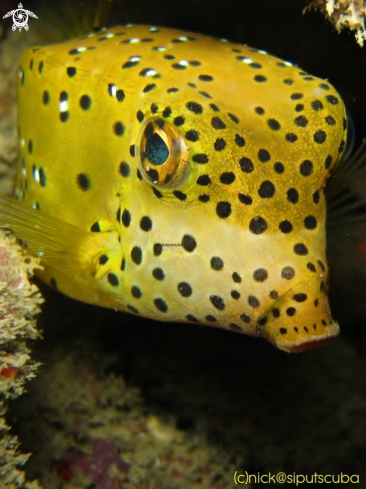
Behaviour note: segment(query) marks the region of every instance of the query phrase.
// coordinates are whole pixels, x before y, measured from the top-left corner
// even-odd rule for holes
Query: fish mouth
[[[289,352],[298,352],[319,347],[324,345],[339,334],[339,323],[332,318],[329,306],[328,298],[324,289],[320,294],[318,286],[312,290],[308,287],[308,294],[301,294],[297,290],[304,290],[304,285],[300,284],[287,292],[277,300],[266,315],[266,321],[259,320],[257,326],[257,333],[281,350]]]

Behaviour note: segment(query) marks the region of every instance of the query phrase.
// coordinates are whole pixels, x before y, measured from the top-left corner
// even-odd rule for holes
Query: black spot
[[[287,266],[282,269],[281,274],[282,278],[287,279],[285,280],[289,280],[293,278],[294,278],[295,274],[295,270],[291,267],[289,266]]]
[[[254,166],[252,162],[249,158],[246,157],[242,157],[239,161],[240,166],[242,171],[247,173],[251,173],[254,169]]]
[[[305,302],[303,301],[307,300],[307,295],[304,293],[298,293],[293,295],[293,299],[297,302]]]
[[[107,276],[108,282],[113,286],[117,286],[119,285],[119,281],[117,276],[113,273],[109,272]]]
[[[208,75],[206,75],[202,74],[201,76],[200,74],[198,78],[202,81],[206,82],[210,82],[213,81],[214,78],[212,76]]]
[[[124,134],[125,128],[121,121],[120,123],[118,120],[113,126],[114,133],[118,136],[122,136]]]
[[[219,296],[215,295],[211,295],[210,298],[210,300],[214,307],[219,310],[224,310],[225,308],[225,304],[223,299]]]
[[[294,84],[294,81],[291,79],[285,79],[284,78],[283,83],[290,86]]]
[[[280,310],[276,308],[275,307],[272,311],[273,317],[274,317],[276,318],[280,316]]]
[[[307,267],[310,271],[315,272],[316,272],[316,270],[315,266],[311,263],[309,263],[311,262],[307,263]]]
[[[116,92],[116,97],[119,102],[120,102],[124,101],[125,97],[125,94],[123,90],[122,89],[118,89]]]
[[[268,273],[266,269],[260,268],[258,269],[256,269],[253,273],[253,279],[258,282],[264,282],[268,277]]]
[[[304,176],[309,176],[313,171],[313,163],[309,160],[304,160],[300,165],[300,173]]]
[[[140,265],[142,261],[142,250],[140,247],[136,246],[135,245],[131,251],[131,257],[134,263],[138,265]]]
[[[31,155],[33,152],[33,142],[34,141],[30,140],[28,142],[28,151]]]
[[[268,119],[267,122],[268,126],[274,131],[278,131],[281,127],[280,123],[276,120],[274,119]]]
[[[320,83],[319,86],[321,89],[325,90],[329,90],[330,88],[330,86],[324,83]]]
[[[187,319],[193,322],[199,322],[199,321],[195,316],[191,314],[187,314],[186,316],[186,320]]]
[[[92,102],[91,97],[87,95],[83,95],[80,99],[79,104],[80,102],[80,107],[84,110],[89,110],[91,106]]]
[[[209,176],[207,175],[201,175],[197,180],[197,182],[196,182],[198,185],[205,186],[209,185],[211,182],[211,180]]]
[[[41,75],[42,74],[44,67],[44,61],[42,61],[39,63],[38,70]]]
[[[325,267],[321,260],[317,260],[317,262],[322,271],[325,272]]]
[[[156,84],[152,83],[151,83],[147,85],[146,85],[143,90],[144,93],[147,93],[151,91],[155,88],[156,88]]]
[[[229,118],[235,123],[238,124],[240,121],[238,117],[231,113],[228,113]]]
[[[180,282],[177,287],[179,292],[183,297],[187,297],[191,296],[192,292],[192,287],[186,282]]]
[[[178,70],[185,70],[186,68],[186,66],[182,64],[178,63],[174,63],[171,65],[173,69]]]
[[[211,120],[211,124],[213,128],[217,130],[224,129],[226,128],[226,124],[218,117],[213,117]]]
[[[127,69],[132,68],[138,65],[139,64],[139,60],[135,61],[129,61],[125,62],[122,66],[123,69]],[[126,41],[128,40],[124,41],[122,42],[128,42]]]
[[[323,105],[321,101],[320,100],[316,100],[311,103],[312,108],[316,111],[318,111],[322,109],[323,109]]]
[[[212,110],[216,112],[220,112],[220,110],[217,105],[216,105],[213,103],[211,103],[210,106]]]
[[[308,123],[308,121],[305,116],[299,116],[294,119],[294,123],[299,127],[306,127]]]
[[[256,308],[260,306],[260,302],[255,296],[249,295],[247,301],[248,299],[248,303],[251,307]]]
[[[224,263],[222,259],[219,257],[216,256],[211,258],[211,268],[214,270],[220,270],[224,267]]]
[[[326,99],[329,103],[333,105],[337,105],[339,102],[338,98],[333,95],[328,95],[327,94]]]
[[[184,124],[185,120],[183,116],[179,116],[174,119],[174,125],[176,126],[180,126]]]
[[[281,334],[286,334],[287,333],[287,329],[283,327],[282,326],[279,330]]]
[[[267,223],[262,217],[258,216],[256,216],[250,221],[249,228],[252,233],[257,235],[261,234],[266,231],[267,227],[268,227]]]
[[[290,307],[286,309],[286,314],[291,317],[295,315],[296,313],[296,309],[294,307]]]
[[[142,122],[144,118],[144,115],[142,111],[140,110],[139,109],[136,115],[137,120],[140,122]]]
[[[203,96],[207,98],[212,98],[207,92],[203,91],[199,91],[199,95],[200,94]]]
[[[222,151],[226,146],[226,141],[222,138],[217,138],[214,144],[214,149],[217,151]]]
[[[184,235],[182,239],[182,245],[185,250],[189,252],[193,252],[197,245],[197,244],[194,238],[190,235]]]
[[[90,189],[91,185],[91,183],[89,178],[87,175],[80,173],[79,175],[78,173],[76,180],[78,187],[82,190],[86,191]]]
[[[263,115],[265,112],[263,108],[261,107],[257,107],[256,106],[255,111],[258,115]]]
[[[269,152],[265,149],[260,149],[257,154],[259,160],[263,163],[267,162],[269,161],[271,157]]]
[[[69,118],[69,112],[67,111],[65,111],[60,113],[60,118],[61,122],[67,122],[67,121]]]
[[[326,138],[326,132],[322,130],[319,130],[315,132],[313,136],[314,141],[319,144],[323,144],[325,142]]]
[[[104,254],[99,257],[99,263],[100,265],[104,265],[108,262],[108,258],[109,259],[107,255]]]
[[[241,332],[242,330],[242,328],[238,325],[235,323],[230,323],[229,326],[233,331]]]
[[[316,205],[317,204],[319,203],[320,195],[318,190],[314,192],[313,197],[313,201]]]
[[[270,198],[274,196],[275,192],[275,187],[271,181],[267,180],[266,180],[262,182],[259,188],[258,193],[261,198]]]
[[[161,311],[162,312],[167,312],[168,308],[168,307],[165,301],[161,298],[156,298],[155,300],[154,298],[154,303],[157,309]]]
[[[150,109],[153,114],[157,113],[159,109],[157,104],[156,103],[152,103],[150,107]]]
[[[245,139],[241,136],[238,134],[236,134],[235,137],[235,144],[239,147],[244,147],[245,145]]]
[[[292,133],[287,133],[285,137],[286,141],[292,143],[297,142],[295,141],[299,138],[298,137],[296,134]]]
[[[95,222],[91,227],[91,229],[90,227],[91,232],[101,232],[101,230],[98,222]]]
[[[195,102],[188,102],[187,101],[186,106],[188,109],[196,114],[202,114],[203,110],[202,106],[199,104]]]
[[[294,253],[298,255],[303,256],[308,254],[308,250],[306,246],[305,245],[301,243],[297,243],[296,245],[295,243],[293,250],[294,248]]]
[[[267,78],[265,76],[261,75],[256,75],[254,78],[255,81],[258,82],[263,83],[261,82],[266,82],[267,80]]]
[[[232,298],[236,299],[236,300],[240,298],[240,293],[238,291],[234,290],[232,290],[231,293]]]
[[[179,199],[179,200],[184,201],[186,200],[187,196],[186,194],[178,190],[177,190],[173,192],[174,196]]]
[[[196,154],[192,156],[192,160],[197,163],[204,164],[208,163],[208,156],[205,154]]]
[[[277,299],[279,294],[278,293],[276,290],[272,290],[271,292],[270,290],[269,296],[270,298],[275,300],[276,299]]]
[[[336,124],[336,120],[331,116],[330,115],[326,117],[325,118],[325,122],[326,120],[327,124],[332,126]]]
[[[283,173],[285,168],[283,164],[280,162],[276,162],[274,165],[274,169],[276,173],[281,174]]]
[[[304,105],[302,104],[297,104],[295,107],[295,111],[298,112],[303,111],[304,109]]]
[[[136,173],[137,177],[140,181],[144,179],[143,178],[139,169],[138,168]]]
[[[138,309],[133,306],[128,304],[127,307],[130,311],[136,314],[140,314],[139,313]]]
[[[130,165],[128,163],[124,162],[122,162],[119,167],[119,172],[122,176],[126,178],[129,177],[130,173]]]
[[[148,232],[149,231],[152,229],[152,221],[149,216],[145,216],[141,218],[140,224],[140,228],[144,231]]]
[[[297,203],[299,199],[299,195],[297,190],[294,188],[290,188],[287,192],[287,200],[293,204],[295,204]]]
[[[253,201],[251,197],[247,195],[239,193],[238,196],[240,202],[246,205],[251,205]]]
[[[214,322],[217,321],[216,317],[212,315],[207,315],[205,318],[206,320],[210,322]]]
[[[50,96],[48,91],[46,89],[43,93],[42,97],[42,101],[44,105],[48,105],[50,101]]]
[[[169,88],[167,91],[167,93],[175,93],[179,91],[179,90],[178,88],[172,87],[173,88]]]
[[[188,139],[190,141],[194,142],[198,141],[199,137],[199,133],[195,130],[192,129],[192,130],[187,131],[185,135],[186,139]]]
[[[130,154],[133,158],[135,155],[135,145],[131,145],[130,148]]]
[[[217,215],[221,218],[226,218],[230,216],[231,212],[231,204],[227,202],[223,201],[221,201],[217,204],[216,209],[216,211]]]
[[[244,313],[240,315],[240,319],[245,323],[250,323],[251,321],[251,320],[250,316]]]
[[[43,168],[41,167],[39,170],[39,182],[41,185],[41,187],[45,187],[47,182],[46,181],[46,174]]]
[[[236,283],[241,283],[242,280],[240,276],[237,272],[234,272],[232,275],[233,281]]]
[[[161,244],[160,243],[156,243],[153,248],[153,252],[155,256],[158,256],[162,254],[163,248]]]
[[[131,289],[131,295],[135,298],[140,298],[142,295],[142,293],[139,287],[135,286],[132,286]]]
[[[125,257],[123,257],[121,263],[120,270],[123,271],[125,270],[126,262]]]
[[[175,59],[175,56],[170,54],[166,54],[165,56],[164,54],[164,58],[168,60],[172,60]]]
[[[129,227],[131,222],[131,216],[130,212],[126,209],[125,209],[122,214],[122,222],[125,227]]]
[[[160,281],[164,280],[165,276],[164,271],[159,267],[157,268],[155,268],[152,272],[152,274],[155,279]]]
[[[74,77],[77,73],[77,69],[74,67],[67,67],[67,74],[70,78]]]
[[[291,232],[293,228],[293,227],[290,221],[286,220],[282,220],[279,225],[279,230],[280,228],[281,232],[286,234]]]
[[[299,93],[295,93],[293,94],[289,97],[293,100],[297,100],[303,98],[303,94]]]
[[[311,215],[308,215],[304,220],[304,224],[307,229],[315,229],[317,225],[317,221],[315,217]]]
[[[158,199],[162,198],[162,194],[159,190],[152,186],[151,189],[152,187],[153,192],[157,198],[160,198]]]
[[[230,184],[234,182],[235,178],[235,174],[232,172],[225,172],[221,174],[220,178],[220,182],[224,184]]]

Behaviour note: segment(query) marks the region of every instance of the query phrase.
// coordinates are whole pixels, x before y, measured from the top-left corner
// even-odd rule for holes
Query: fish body
[[[47,283],[75,299],[160,320],[199,323],[264,337],[286,351],[297,351],[322,342],[338,334],[338,324],[332,319],[327,298],[328,276],[325,229],[326,204],[323,190],[342,154],[347,134],[345,107],[338,93],[329,83],[301,71],[298,67],[250,47],[198,34],[145,26],[121,26],[60,44],[29,49],[23,54],[19,76],[19,118],[20,160],[15,192],[18,203],[0,200],[0,216],[28,245],[29,249],[42,255],[44,270],[38,274]]]

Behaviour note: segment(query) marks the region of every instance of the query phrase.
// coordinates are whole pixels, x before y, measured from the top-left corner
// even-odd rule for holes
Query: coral
[[[304,12],[313,8],[319,9],[327,17],[328,17],[335,26],[339,33],[343,28],[347,28],[355,32],[356,42],[362,47],[366,39],[366,30],[365,26],[366,14],[366,0],[313,0],[308,7],[305,8]]]
[[[19,396],[24,390],[24,385],[29,379],[33,378],[38,367],[38,363],[31,358],[31,351],[28,345],[29,340],[35,340],[41,336],[35,325],[35,316],[39,311],[39,305],[42,301],[40,294],[36,286],[29,283],[29,274],[33,268],[39,266],[36,259],[25,257],[13,238],[7,238],[2,230],[0,236],[0,378],[0,486],[5,489],[14,489],[22,487],[29,489],[36,489],[40,487],[37,482],[29,483],[25,481],[24,472],[19,468],[28,460],[29,455],[19,453],[17,437],[8,434],[9,428],[4,417],[6,413],[8,400]]]

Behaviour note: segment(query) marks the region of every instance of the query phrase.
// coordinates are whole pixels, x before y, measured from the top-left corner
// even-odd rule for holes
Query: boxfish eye
[[[184,141],[175,127],[161,119],[148,119],[142,126],[139,133],[135,147],[135,152],[138,166],[143,178],[151,184],[158,188],[173,189],[182,185],[187,179],[189,175],[190,165],[188,151]]]

